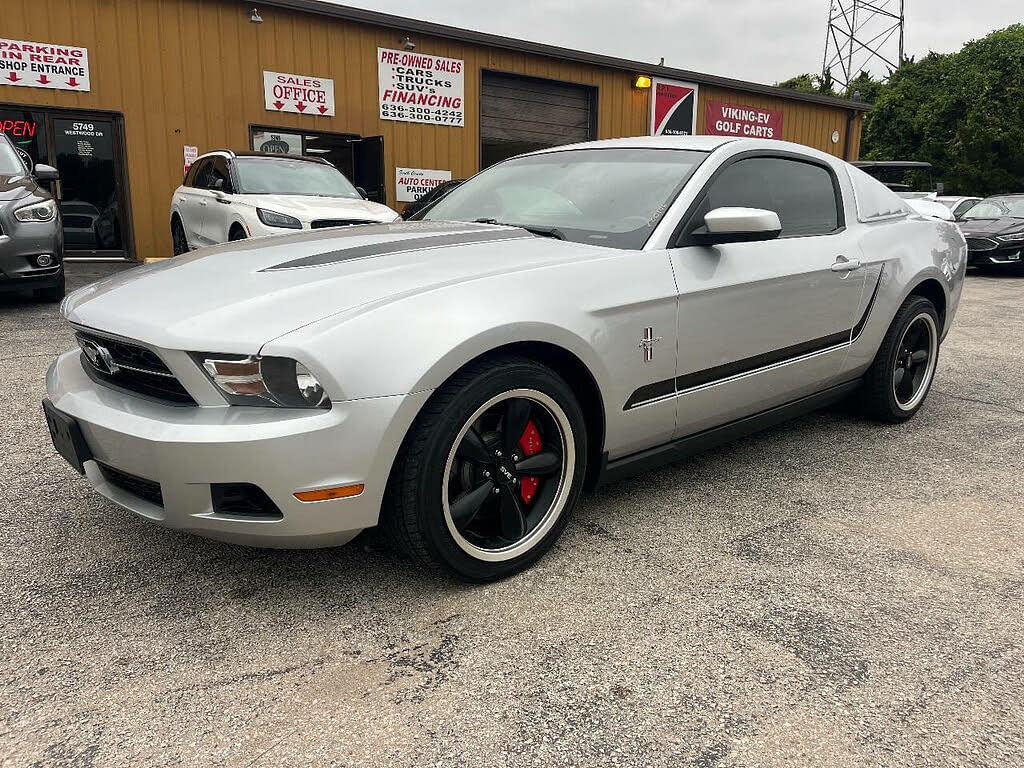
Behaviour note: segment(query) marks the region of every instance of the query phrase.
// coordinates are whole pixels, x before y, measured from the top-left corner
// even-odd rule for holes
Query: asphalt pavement
[[[865,423],[839,410],[826,411],[586,496],[557,547],[530,571],[500,583],[474,588],[424,574],[397,556],[358,541],[342,548],[303,552],[265,551],[213,542],[152,526],[100,498],[52,449],[40,408],[46,368],[73,340],[53,306],[0,296],[0,765],[7,766],[523,766],[1015,766],[1024,758],[1024,278],[968,276],[962,308],[942,350],[935,387],[917,418],[898,428]],[[114,269],[108,265],[71,265],[72,288]]]

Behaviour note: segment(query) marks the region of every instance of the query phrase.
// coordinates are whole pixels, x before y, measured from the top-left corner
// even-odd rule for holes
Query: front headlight
[[[302,364],[290,358],[266,356],[252,356],[203,353],[191,354],[212,381],[225,395],[230,403],[237,405],[284,407],[293,408],[331,408],[331,402],[325,391],[313,374]]]
[[[1013,234],[998,236],[998,240],[1006,242],[1017,242],[1024,241],[1024,232],[1019,232]]]
[[[15,210],[14,215],[17,220],[23,222],[46,222],[52,220],[56,215],[57,207],[52,199],[41,202],[24,206]]]
[[[257,215],[261,222],[268,226],[273,227],[298,229],[302,228],[301,222],[296,217],[265,209],[257,208]]]

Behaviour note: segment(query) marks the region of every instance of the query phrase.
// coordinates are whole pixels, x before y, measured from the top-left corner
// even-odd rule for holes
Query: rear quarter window
[[[903,200],[882,183],[853,165],[847,164],[846,168],[853,187],[856,204],[858,220],[864,222],[906,216],[911,211]]]

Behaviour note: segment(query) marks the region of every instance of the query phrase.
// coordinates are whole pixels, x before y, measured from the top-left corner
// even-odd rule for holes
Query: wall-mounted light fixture
[[[262,23],[263,20],[256,7],[253,7],[251,10],[249,20],[253,23]]]
[[[646,89],[652,87],[652,80],[650,76],[644,75],[637,75],[634,82],[634,87],[640,89]]]
[[[399,40],[399,42],[403,49],[407,51],[412,51],[416,48],[416,44],[412,40],[410,37],[407,36]]]

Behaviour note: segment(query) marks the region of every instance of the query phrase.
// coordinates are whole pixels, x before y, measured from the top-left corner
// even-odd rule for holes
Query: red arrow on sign
[[[304,112],[306,105],[302,102],[300,101],[296,103],[296,107],[300,112]]]
[[[284,105],[284,103],[278,100],[278,101],[273,102],[273,105],[277,108],[275,109],[281,110]]]
[[[15,82],[19,80],[18,76],[15,72],[11,72],[8,77],[8,78],[11,82]]]
[[[318,107],[318,111],[322,114],[324,114],[327,110],[328,109],[324,106],[322,105]]]
[[[75,77],[73,77],[68,80],[68,85],[72,87],[77,87],[79,84]]]
[[[49,83],[50,82],[47,76],[44,74],[39,77],[39,82],[44,85]]]

